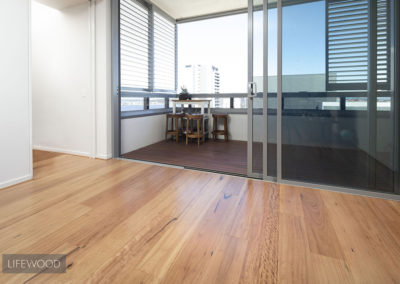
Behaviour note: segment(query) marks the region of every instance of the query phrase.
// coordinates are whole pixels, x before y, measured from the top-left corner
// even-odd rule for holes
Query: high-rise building
[[[187,88],[189,93],[204,93],[209,94],[219,93],[220,80],[218,68],[211,65],[192,64],[190,65],[185,65],[183,72],[183,83]]]
[[[192,94],[218,94],[220,90],[220,74],[218,68],[212,65],[193,64],[189,65],[185,65],[182,73],[182,77],[183,81],[180,83],[187,88],[188,92]],[[215,98],[214,105],[215,108],[223,107],[224,100],[221,98]]]

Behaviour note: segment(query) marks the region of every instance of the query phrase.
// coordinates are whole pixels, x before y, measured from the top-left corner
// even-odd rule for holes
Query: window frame
[[[195,17],[188,19],[179,19],[175,20],[155,5],[149,3],[144,0],[132,0],[146,6],[149,10],[151,15],[156,12],[164,16],[175,24],[175,91],[162,90],[158,90],[150,88],[145,89],[129,88],[121,88],[120,92],[120,98],[133,97],[143,98],[143,110],[120,111],[120,118],[123,119],[164,114],[169,113],[173,110],[169,104],[169,99],[178,97],[178,40],[177,25],[193,21],[204,20],[233,15],[247,13],[247,9],[227,13],[215,14],[199,17]],[[282,109],[286,114],[295,115],[304,115],[305,113],[311,115],[320,114],[326,116],[348,116],[359,115],[366,112],[363,110],[352,110],[346,109],[346,98],[351,97],[367,97],[366,90],[359,90],[359,85],[354,89],[347,86],[345,90],[335,88],[332,90],[327,87],[325,92],[321,93],[303,93],[300,95],[309,97],[317,96],[322,97],[336,97],[340,98],[340,110],[314,110],[294,109],[296,110]],[[247,108],[234,108],[234,98],[247,98],[247,93],[220,93],[218,94],[190,94],[194,97],[205,98],[212,97],[217,98],[230,98],[231,102],[229,108],[212,108],[211,112],[225,113],[230,114],[247,114]],[[165,102],[164,108],[154,109],[149,108],[149,98],[164,98]],[[386,117],[390,113],[387,111],[377,110],[378,116]],[[283,99],[291,97],[300,96],[298,94],[283,93]],[[382,90],[383,94],[378,94],[378,97],[387,97],[386,90]],[[149,25],[149,32],[153,30],[153,25]],[[330,72],[326,72],[327,77]],[[395,104],[392,100],[391,105]],[[153,76],[149,77],[154,80]],[[271,98],[274,95],[270,94]]]

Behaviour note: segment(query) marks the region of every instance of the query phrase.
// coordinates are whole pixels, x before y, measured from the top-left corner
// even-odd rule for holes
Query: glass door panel
[[[249,151],[248,161],[249,175],[251,176],[264,177],[264,179],[276,179],[277,173],[277,102],[276,98],[277,90],[277,4],[276,0],[254,0],[249,2],[249,44],[249,110],[248,114],[249,130],[249,141],[248,145]]]
[[[339,187],[366,189],[375,191],[399,193],[398,171],[399,167],[399,114],[398,91],[399,58],[398,19],[399,3],[391,0],[323,0],[303,1],[249,0],[249,41],[248,168],[249,176],[269,178],[276,177],[279,182],[291,182],[297,184],[315,184]],[[356,5],[359,12],[352,11]]]
[[[281,130],[282,162],[282,180],[363,189],[393,193],[396,162],[395,154],[398,147],[394,139],[398,124],[394,102],[394,90],[398,89],[397,82],[392,75],[395,49],[391,47],[395,41],[395,28],[392,10],[395,1],[387,0],[337,0],[333,1],[301,1],[296,4],[282,6],[282,126]],[[358,12],[352,12],[356,6]]]

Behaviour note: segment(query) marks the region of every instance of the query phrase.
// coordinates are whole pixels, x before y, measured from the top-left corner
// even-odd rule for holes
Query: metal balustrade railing
[[[331,92],[284,92],[282,95],[282,101],[283,115],[312,116],[330,117],[335,116],[362,116],[366,115],[367,107],[367,91]],[[121,119],[127,118],[157,115],[171,112],[173,107],[169,104],[171,99],[178,99],[180,94],[160,92],[135,92],[123,89],[120,94],[123,101],[124,98],[139,99],[135,101],[140,103],[140,109],[124,111],[121,111]],[[247,93],[227,93],[223,94],[191,94],[191,99],[229,99],[229,103],[224,105],[228,107],[211,107],[211,113],[242,114],[247,114]],[[377,102],[378,106],[378,114],[384,117],[389,116],[392,108],[391,99],[391,93],[388,91],[378,91],[378,100],[383,100],[385,107],[379,109],[379,101]],[[255,115],[261,115],[263,111],[262,93],[258,92],[253,105],[253,111]],[[268,115],[276,115],[276,93],[268,93]],[[152,108],[151,101],[158,98],[158,102],[163,101],[162,105],[158,104],[156,108]],[[235,99],[245,99],[245,104],[237,107],[241,103],[235,104]]]

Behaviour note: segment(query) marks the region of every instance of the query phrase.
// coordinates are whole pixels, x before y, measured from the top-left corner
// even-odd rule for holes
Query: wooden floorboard
[[[276,184],[226,175],[170,168],[119,160],[98,160],[68,155],[37,152],[33,180],[0,191],[0,253],[48,253],[67,254],[67,272],[63,274],[0,274],[0,283],[111,283],[378,283],[400,283],[400,202]]]
[[[42,161],[56,157],[64,154],[54,152],[42,151],[38,150],[34,150],[33,153],[33,161],[34,163]]]
[[[150,145],[123,155],[124,158],[169,164],[193,168],[205,169],[214,171],[231,173],[241,175],[247,175],[247,142],[241,141],[228,141],[216,140],[218,141],[208,140],[199,146],[195,143],[189,143],[187,146],[183,141],[177,142],[170,140],[166,140]]]

